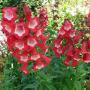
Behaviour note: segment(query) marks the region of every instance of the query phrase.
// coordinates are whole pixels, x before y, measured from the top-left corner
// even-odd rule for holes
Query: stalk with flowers
[[[5,35],[7,39],[6,42],[7,47],[9,51],[6,57],[7,64],[5,67],[6,71],[4,73],[6,77],[5,78],[5,90],[17,90],[15,89],[22,90],[86,90],[84,89],[89,90],[88,88],[84,88],[87,86],[87,82],[85,81],[89,80],[90,69],[88,68],[90,63],[90,38],[87,38],[84,32],[83,31],[79,31],[74,28],[74,24],[69,19],[65,19],[64,22],[61,27],[57,32],[56,37],[58,38],[51,39],[52,34],[49,27],[48,17],[46,9],[42,8],[41,7],[37,16],[34,16],[33,13],[30,8],[26,5],[23,8],[24,17],[18,17],[18,9],[15,7],[9,7],[3,8],[2,13],[2,22],[1,20],[2,31]],[[87,25],[87,22],[86,24],[89,28],[89,21]],[[46,34],[49,30],[50,32],[51,33],[47,34]],[[88,16],[87,19],[89,18]]]
[[[46,11],[44,9],[40,10],[40,15],[39,17],[35,16],[32,16],[32,12],[29,8],[29,7],[25,5],[24,7],[24,11],[26,18],[26,23],[25,20],[22,18],[18,19],[16,12],[17,12],[17,8],[10,7],[8,8],[4,8],[3,11],[3,16],[2,21],[3,31],[5,34],[7,38],[7,44],[8,48],[12,54],[18,61],[23,66],[19,69],[22,71],[26,74],[30,73],[29,72],[27,69],[29,61],[30,62],[34,63],[33,64],[33,65],[32,69],[36,71],[37,70],[45,67],[49,65],[47,64],[50,64],[51,58],[50,58],[46,56],[45,55],[45,54],[48,50],[49,46],[46,45],[46,41],[48,40],[49,36],[50,35],[44,35],[45,30],[45,26],[46,28],[48,21],[47,23],[48,17],[44,15],[43,15]]]

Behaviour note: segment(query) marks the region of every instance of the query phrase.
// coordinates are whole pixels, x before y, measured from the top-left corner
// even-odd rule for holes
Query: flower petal
[[[88,53],[86,54],[84,54],[83,57],[83,62],[88,63],[90,62],[90,54]]]

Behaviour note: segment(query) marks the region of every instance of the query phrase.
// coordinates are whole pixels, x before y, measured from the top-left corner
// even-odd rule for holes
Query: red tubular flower
[[[63,40],[56,40],[54,41],[55,47],[55,48],[59,48],[61,45],[61,41]]]
[[[44,64],[41,60],[38,60],[34,63],[33,70],[36,71],[45,67]]]
[[[73,60],[71,66],[74,67],[78,66],[79,63],[77,62],[79,61]]]
[[[72,57],[67,57],[64,61],[64,63],[66,66],[70,66],[71,58]]]
[[[67,51],[67,56],[69,56],[73,57],[74,51],[74,49],[71,45]]]
[[[69,36],[72,38],[74,38],[76,33],[76,30],[70,30],[69,32]]]
[[[38,26],[39,25],[39,21],[38,17],[33,17],[35,18],[30,18],[30,19],[27,24],[29,29],[33,31],[31,32],[35,32],[35,30]]]
[[[60,57],[62,53],[58,53],[57,49],[58,51],[58,48],[53,48],[53,52],[54,51],[56,56],[59,58]]]
[[[58,48],[57,51],[57,53],[62,54],[63,52],[64,51],[60,48]]]
[[[13,30],[15,26],[15,23],[13,22],[2,21],[2,25],[3,29],[1,30],[7,35],[5,36],[12,35],[13,34]]]
[[[77,48],[74,48],[74,52],[73,57],[74,60],[79,61],[80,60],[80,56],[81,50]]]
[[[32,37],[28,37],[30,38],[27,38],[27,45],[30,47],[35,47],[36,46],[38,42],[37,42],[36,38]]]
[[[67,31],[71,30],[73,25],[72,24],[69,20],[66,19],[64,23],[64,27],[63,25],[64,29],[65,30]]]
[[[17,39],[12,35],[10,36],[8,36],[7,41],[7,45],[9,50],[11,51],[15,50],[13,48],[14,43]]]
[[[76,44],[78,43],[83,36],[84,35],[80,32],[78,33],[77,33],[73,39],[73,43]]]
[[[46,56],[42,55],[41,54],[41,59],[38,59],[35,63],[33,67],[33,68],[35,71],[39,69],[41,69],[49,65],[51,61],[51,59]]]
[[[19,40],[15,40],[17,41],[14,41],[14,43],[13,47],[19,50],[24,50],[25,47],[25,43],[23,39],[23,41]]]
[[[16,13],[17,9],[16,8],[8,7],[9,8],[5,8],[2,10],[3,14],[3,19],[8,21],[12,21],[10,20],[15,21],[17,17]]]
[[[58,37],[59,35],[62,36],[66,34],[66,33],[64,29],[62,27],[58,32]]]
[[[16,25],[13,33],[17,39],[22,39],[26,36],[28,35],[29,31],[27,27],[26,28],[24,23],[17,23]]]
[[[35,61],[39,59],[40,59],[40,54],[35,54],[31,56],[31,60]]]
[[[29,62],[29,60],[30,62],[29,57],[27,52],[23,52],[22,54],[16,54],[15,56],[19,62],[19,63],[24,64]],[[16,51],[15,53],[17,53]]]
[[[41,56],[39,52],[37,52],[35,48],[31,51],[30,50],[31,54],[30,60],[35,61],[36,61],[41,58]]]
[[[78,66],[78,61],[74,60],[70,57],[67,57],[65,61],[64,60],[64,64],[67,66],[71,66],[74,67]]]
[[[41,36],[42,34],[42,29],[40,29],[36,31],[35,35],[37,38]]]
[[[88,53],[87,53],[83,55],[83,62],[88,63],[90,62],[90,54]]]
[[[21,68],[19,69],[26,75],[30,74],[29,73],[29,70],[26,68],[28,68],[28,64],[23,64]]]
[[[81,50],[82,54],[88,53],[87,48],[87,41],[85,39],[82,43],[82,47]]]
[[[30,8],[28,7],[30,6],[25,5],[23,9],[24,10],[24,14],[25,14],[27,20],[29,21],[32,17],[32,12]]]

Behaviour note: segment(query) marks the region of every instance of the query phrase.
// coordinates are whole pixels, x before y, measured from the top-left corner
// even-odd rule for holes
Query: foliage
[[[20,66],[15,58],[14,59],[10,53],[9,52],[5,60],[4,77],[4,79],[2,85],[0,85],[0,89],[3,90],[90,90],[90,62],[89,64],[85,64],[81,63],[80,65],[75,68],[71,67],[66,67],[63,63],[65,57],[64,56],[60,58],[56,58],[51,49],[48,54],[47,52],[47,56],[52,56],[52,58],[53,58],[51,63],[48,67],[43,69],[36,72],[31,71],[29,75],[25,75],[21,72],[19,70]],[[50,33],[50,38],[47,43],[48,45],[52,45],[53,47],[53,40],[57,38],[57,29],[60,29],[61,26],[64,21],[65,17],[66,19],[70,19],[75,25],[75,29],[80,30],[87,28],[83,25],[85,15],[84,15],[80,12],[76,14],[78,15],[73,16],[69,13],[66,11],[67,7],[71,5],[71,7],[77,4],[78,1],[84,1],[82,0],[64,0],[60,0],[60,4],[62,2],[61,6],[63,7],[60,9],[59,10],[60,14],[60,18],[58,20],[58,27],[56,29],[54,28],[56,24],[52,17],[50,18],[49,19],[48,31],[47,29],[46,33]],[[36,16],[37,12],[37,8],[41,7],[42,6],[42,2],[40,2],[44,0],[23,0],[23,2],[28,3],[31,8],[35,14]],[[1,2],[0,5],[0,9],[4,8],[2,7],[13,6],[20,6],[21,2],[21,0],[3,0],[2,4]],[[29,67],[30,69],[32,65],[32,64],[30,62]],[[49,3],[53,2],[51,1],[53,0],[49,0]],[[50,16],[52,16],[51,14]]]
[[[18,64],[14,58],[10,55],[9,54],[7,59],[6,57],[6,62],[7,60],[5,67],[4,73],[5,77],[5,82],[4,80],[3,89],[1,90],[17,90],[15,89],[22,90],[43,90],[41,89],[46,90],[85,90],[85,89],[84,85],[86,81],[90,72],[89,73],[90,69],[88,66],[90,65],[90,64],[86,65],[87,64],[82,64],[79,66],[75,68],[69,67],[67,67],[62,64],[64,59],[64,57],[63,57],[59,59],[58,59],[55,57],[54,56],[51,64],[51,65],[44,69],[37,72],[30,71],[32,72],[30,74],[26,76],[22,73],[19,70],[20,65]],[[89,88],[88,86],[87,88]]]

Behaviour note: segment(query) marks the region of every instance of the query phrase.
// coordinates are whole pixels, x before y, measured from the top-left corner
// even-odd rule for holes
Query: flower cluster
[[[86,63],[90,62],[90,52],[89,54],[90,50],[90,40],[87,40],[83,39],[84,35],[83,33],[78,31],[73,28],[73,24],[68,20],[65,20],[65,21],[61,28],[58,32],[58,36],[56,40],[54,41],[54,45],[55,45],[53,49],[57,57],[59,57],[63,55],[67,56],[66,57],[66,60],[64,60],[64,64],[67,66],[70,66],[75,67],[80,63],[78,62],[82,61]]]
[[[46,45],[47,40],[49,39],[49,35],[44,35],[45,30],[44,27],[46,26],[46,22],[43,22],[44,18],[42,15],[42,18],[37,17],[32,15],[32,11],[30,10],[28,6],[24,6],[24,9],[23,9],[26,19],[26,21],[23,19],[22,18],[18,19],[17,14],[17,8],[11,7],[5,8],[2,10],[3,14],[2,23],[3,28],[3,32],[4,32],[7,38],[7,44],[8,48],[11,52],[13,56],[17,59],[20,64],[22,64],[21,68],[19,69],[22,71],[26,74],[30,73],[29,72],[28,67],[29,62],[32,62],[33,64],[32,69],[36,71],[37,70],[45,67],[49,65],[47,64],[50,64],[51,58],[50,58],[46,56],[45,55],[45,54],[48,50],[49,46]],[[44,12],[45,12],[44,9],[41,11],[44,15],[43,11]],[[49,19],[45,20],[47,21]],[[41,17],[41,13],[40,16]],[[43,20],[41,19],[43,18]],[[41,22],[43,23],[40,23]]]

